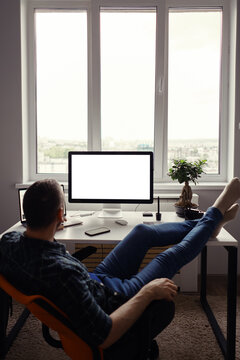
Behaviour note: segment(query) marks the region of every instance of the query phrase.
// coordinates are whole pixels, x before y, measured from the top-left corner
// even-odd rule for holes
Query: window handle
[[[160,77],[158,85],[158,93],[161,94],[163,93],[163,77]]]

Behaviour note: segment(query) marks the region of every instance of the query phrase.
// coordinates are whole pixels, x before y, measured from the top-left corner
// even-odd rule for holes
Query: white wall
[[[240,123],[240,70],[240,17],[240,4],[238,0],[237,5],[238,3],[237,10],[237,31],[238,37],[236,42],[237,46],[236,51],[236,79],[235,96],[236,100],[235,111],[235,151],[236,157],[235,155],[234,170],[235,176],[236,176],[240,177]],[[239,233],[240,231],[240,225],[239,227]]]
[[[20,39],[20,0],[0,0],[0,47],[1,51],[0,60],[0,177],[1,181],[0,192],[0,233],[18,220],[18,211],[17,192],[14,185],[21,182],[23,177],[22,172],[22,136],[21,113],[21,62]],[[224,273],[226,269],[226,255],[223,249],[212,249],[209,252],[209,271],[212,273]],[[203,211],[212,204],[219,192],[215,190],[199,190],[195,186],[192,190],[200,195],[200,207]],[[240,121],[239,117],[240,111],[240,102],[236,100],[235,145],[235,150],[240,155],[240,142],[238,124]],[[240,241],[240,214],[236,221],[227,226],[228,231]],[[235,156],[234,169],[235,175],[240,176],[240,169],[239,156]],[[240,72],[238,70],[236,85],[236,97],[240,100]],[[237,56],[237,68],[240,68],[240,45],[238,41]],[[240,35],[240,22],[238,22],[238,32]]]
[[[1,0],[0,3],[0,92],[0,232],[17,220],[17,199],[15,187],[16,182],[22,181],[22,158],[21,154],[22,150],[21,121],[21,67],[20,44],[20,0]]]

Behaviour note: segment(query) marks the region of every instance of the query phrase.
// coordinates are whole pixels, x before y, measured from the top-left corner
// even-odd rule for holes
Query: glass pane
[[[67,173],[67,155],[69,150],[87,150],[87,17],[86,12],[77,12],[73,13],[69,12],[53,11],[45,12],[37,11],[35,15],[36,29],[36,70],[37,118],[37,146],[38,150],[37,173]]]
[[[156,10],[132,10],[127,11],[119,10],[101,10],[101,102],[102,150],[153,150],[154,142],[154,96],[155,90],[155,51],[156,29]]]
[[[172,159],[181,158],[189,161],[193,161],[197,159],[207,159],[208,166],[204,169],[210,174],[219,173],[219,132],[220,82],[221,50],[222,12],[219,10],[199,11],[170,11],[169,16],[169,58],[168,89],[168,163],[169,167]]]

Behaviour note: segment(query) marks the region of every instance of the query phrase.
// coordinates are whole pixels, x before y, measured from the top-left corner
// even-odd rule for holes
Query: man
[[[215,236],[226,222],[234,218],[238,210],[238,204],[234,203],[240,198],[240,181],[235,177],[226,187],[222,193],[202,219],[180,223],[168,223],[150,226],[141,224],[135,227],[104,260],[95,270],[93,274],[89,274],[84,265],[66,252],[65,247],[54,240],[55,232],[64,220],[64,201],[61,188],[55,180],[45,180],[34,183],[25,193],[23,205],[28,228],[24,234],[13,232],[4,235],[0,243],[0,271],[17,289],[29,294],[41,294],[50,299],[68,315],[80,336],[88,342],[103,347],[105,359],[146,359],[149,346],[153,338],[171,322],[174,312],[173,300],[177,293],[177,287],[171,279],[178,270],[200,253],[210,236]],[[147,250],[154,246],[163,246],[173,244],[173,246],[157,256],[142,271],[137,271]]]

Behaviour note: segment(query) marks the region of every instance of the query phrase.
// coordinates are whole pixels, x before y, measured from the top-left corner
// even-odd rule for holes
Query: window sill
[[[154,194],[157,195],[161,193],[164,197],[165,192],[169,197],[169,193],[179,193],[184,185],[185,184],[181,184],[172,182],[170,183],[155,183],[154,186]],[[192,188],[193,192],[199,190],[209,191],[216,190],[222,190],[228,182],[203,182],[201,183],[196,184],[198,185],[190,184]],[[33,182],[34,181],[28,181],[30,182],[16,183],[15,187],[16,189],[25,188],[29,187]],[[64,182],[58,182],[64,185],[65,192],[67,189],[68,191],[68,183],[63,181]]]
[[[190,185],[193,191],[202,190],[210,191],[215,190],[224,190],[222,189],[226,186],[227,182],[203,182],[201,183],[197,183],[197,185],[190,183]],[[163,191],[165,192],[166,191],[171,192],[176,191],[180,192],[184,185],[185,184],[173,183],[155,183],[154,186],[154,191],[155,193],[159,193]]]

